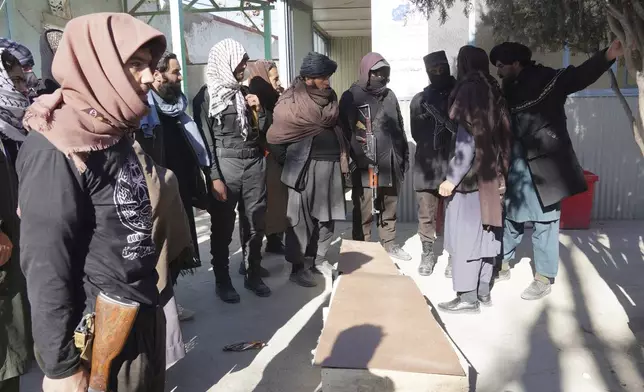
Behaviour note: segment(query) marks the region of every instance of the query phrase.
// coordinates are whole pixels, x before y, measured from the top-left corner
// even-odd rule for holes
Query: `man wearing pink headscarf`
[[[93,312],[97,295],[103,292],[140,303],[140,308],[123,349],[112,363],[106,389],[113,391],[159,392],[163,390],[165,374],[165,320],[159,301],[156,250],[152,235],[153,221],[153,190],[147,182],[130,134],[148,110],[146,95],[153,80],[152,70],[165,50],[166,41],[162,33],[128,14],[98,13],[75,18],[68,23],[53,62],[53,74],[62,87],[55,94],[41,97],[25,115],[24,124],[30,131],[20,150],[16,167],[19,178],[19,208],[21,215],[21,265],[26,278],[32,318],[36,358],[44,374],[43,392],[86,392],[88,381],[87,370],[74,341],[74,331],[84,316]]]

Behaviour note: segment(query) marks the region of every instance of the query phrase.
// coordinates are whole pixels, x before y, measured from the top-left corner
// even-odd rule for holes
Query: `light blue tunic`
[[[511,157],[511,164],[508,176],[506,193],[505,198],[505,205],[506,219],[516,222],[547,222],[559,220],[560,216],[560,205],[559,203],[543,208],[538,196],[522,147],[519,141],[515,139],[513,146]]]

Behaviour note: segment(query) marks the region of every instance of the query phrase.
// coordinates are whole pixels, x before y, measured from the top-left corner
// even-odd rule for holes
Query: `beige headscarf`
[[[48,115],[43,115],[42,110],[27,110],[23,123],[27,129],[41,132],[60,151],[73,158],[76,165],[82,173],[86,168],[84,162],[88,152],[108,148],[116,144],[129,130],[137,127],[141,118],[147,113],[148,107],[140,98],[123,70],[124,63],[139,49],[147,43],[152,53],[152,64],[156,64],[166,48],[166,40],[162,33],[130,15],[122,13],[96,13],[72,19],[67,25],[53,62],[53,75],[62,87],[56,93],[39,99],[39,105],[48,109]],[[62,105],[58,103],[62,93]]]

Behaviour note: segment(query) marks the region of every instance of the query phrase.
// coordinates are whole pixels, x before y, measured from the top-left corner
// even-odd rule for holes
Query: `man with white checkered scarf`
[[[261,248],[264,235],[264,225],[267,198],[265,175],[266,165],[260,143],[265,137],[265,114],[256,95],[248,94],[247,88],[241,85],[249,56],[241,44],[231,39],[226,39],[214,45],[210,52],[206,73],[207,84],[200,89],[193,102],[195,120],[208,145],[211,158],[210,174],[213,198],[209,212],[211,216],[211,251],[213,268],[216,279],[216,293],[224,302],[235,303],[241,300],[231,282],[229,271],[229,248],[235,224],[235,206],[239,212],[239,230],[244,266],[241,271],[245,274],[245,287],[260,297],[267,297],[272,293],[261,279],[269,274],[260,264],[262,259]],[[252,114],[251,107],[259,114],[256,119]]]

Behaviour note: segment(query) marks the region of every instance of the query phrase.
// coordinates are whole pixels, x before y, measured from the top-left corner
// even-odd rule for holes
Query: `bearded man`
[[[193,100],[194,113],[200,129],[204,133],[212,159],[209,171],[213,199],[210,204],[209,211],[211,218],[211,247],[212,263],[216,281],[216,294],[226,303],[239,303],[241,298],[233,286],[229,274],[230,245],[235,226],[237,208],[240,215],[240,239],[246,272],[244,287],[260,297],[268,297],[272,292],[262,280],[269,272],[261,267],[267,194],[266,189],[266,165],[261,145],[263,136],[260,130],[265,129],[266,117],[258,117],[258,122],[253,122],[252,112],[263,112],[259,99],[256,95],[250,94],[242,83],[249,58],[245,49],[240,43],[231,39],[224,39],[211,48],[207,68],[207,82]]]
[[[536,300],[548,295],[558,271],[559,259],[559,225],[561,200],[587,190],[583,170],[575,154],[566,124],[565,103],[568,95],[583,90],[600,78],[624,52],[620,41],[615,41],[610,47],[598,53],[578,67],[572,66],[558,70],[538,64],[531,60],[532,53],[528,47],[515,42],[506,42],[497,46],[491,51],[490,59],[503,83],[503,91],[511,112],[514,139],[505,200],[505,214],[503,248],[503,265],[498,279],[505,280],[510,278],[510,262],[515,258],[515,250],[522,240],[525,222],[534,222],[532,237],[536,273],[533,281],[521,296],[526,300]]]

